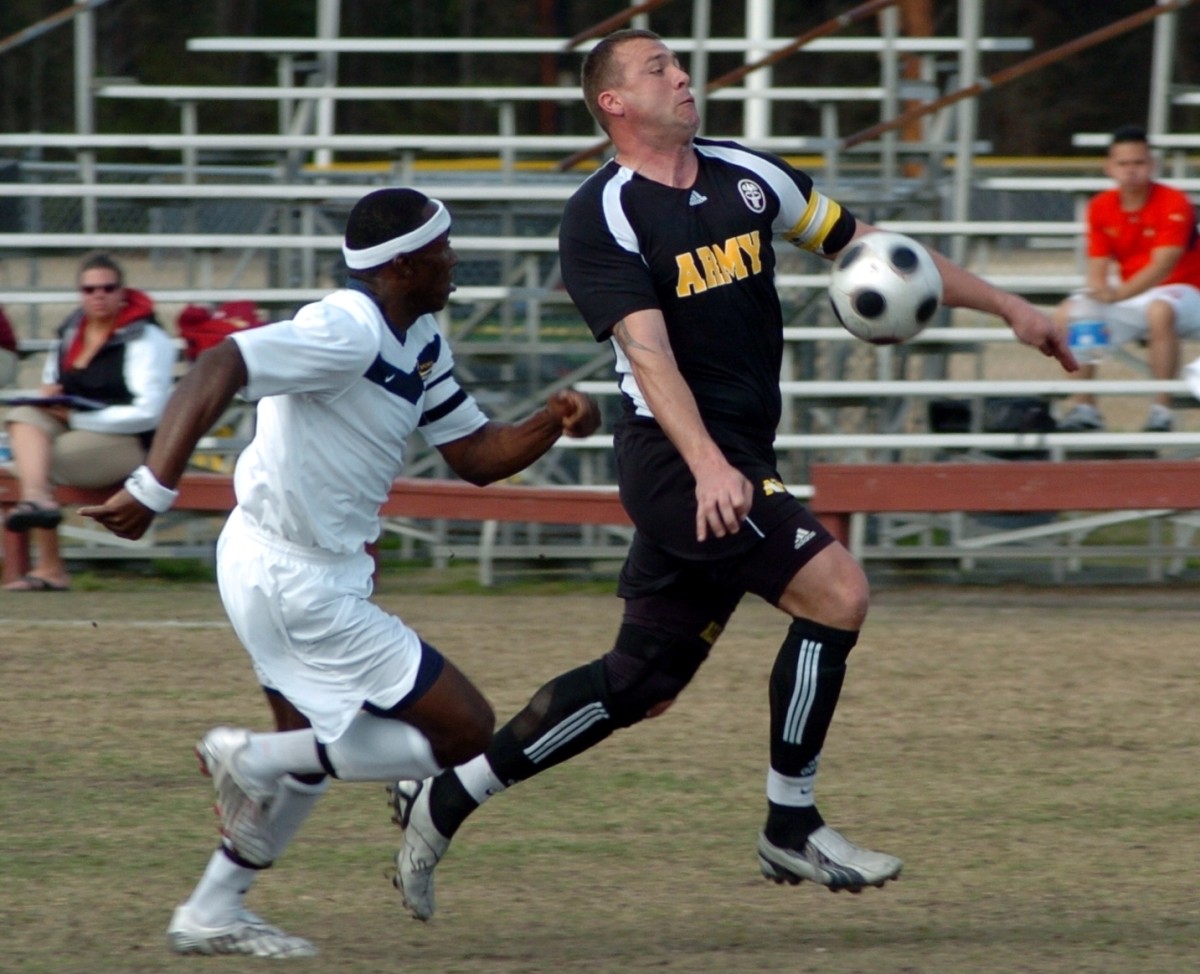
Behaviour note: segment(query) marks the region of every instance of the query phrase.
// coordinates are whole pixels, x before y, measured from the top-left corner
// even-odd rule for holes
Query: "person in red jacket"
[[[1180,337],[1200,337],[1200,243],[1196,214],[1186,194],[1153,179],[1154,166],[1146,131],[1132,124],[1115,130],[1103,170],[1117,185],[1094,196],[1089,206],[1087,220],[1088,247],[1087,290],[1100,303],[1111,346],[1136,341],[1147,343],[1150,372],[1154,379],[1176,379],[1180,369]],[[1105,424],[1092,396],[1079,394],[1057,428],[1066,431],[1102,430]],[[1173,426],[1169,393],[1156,396],[1144,428],[1146,432],[1169,432]],[[1057,321],[1065,327],[1068,306],[1066,301],[1058,310]],[[1084,364],[1079,377],[1093,378],[1095,364]]]
[[[83,258],[77,275],[82,304],[60,325],[57,345],[48,353],[39,394],[46,402],[15,406],[4,415],[14,468],[21,485],[21,498],[4,521],[7,531],[33,532],[38,558],[29,572],[3,586],[7,591],[62,591],[70,584],[59,550],[56,530],[63,516],[54,494],[54,483],[98,487],[119,483],[141,464],[171,390],[176,352],[173,342],[156,321],[153,302],[145,293],[125,286],[121,266],[107,254],[93,253]]]

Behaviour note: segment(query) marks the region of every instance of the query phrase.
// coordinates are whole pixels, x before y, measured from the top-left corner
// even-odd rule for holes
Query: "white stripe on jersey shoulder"
[[[322,300],[327,303],[341,308],[353,314],[364,310],[382,319],[382,314],[375,303],[365,294],[360,291],[347,288],[342,288],[327,295]]]
[[[780,210],[773,224],[773,229],[782,234],[795,245],[814,251],[820,248],[824,238],[841,212],[840,205],[826,197],[813,187],[810,198],[806,198],[790,176],[770,161],[741,147],[695,142],[695,148],[698,153],[749,169],[764,180],[780,200]]]
[[[776,166],[759,156],[739,147],[696,143],[695,148],[699,154],[719,159],[752,171],[766,182],[781,202],[781,209],[775,225],[776,229],[788,230],[806,209],[808,202],[790,177]]]
[[[620,166],[613,177],[606,182],[601,195],[602,210],[606,225],[620,247],[631,253],[640,254],[640,247],[632,227],[620,203],[621,189],[633,179],[634,171]]]

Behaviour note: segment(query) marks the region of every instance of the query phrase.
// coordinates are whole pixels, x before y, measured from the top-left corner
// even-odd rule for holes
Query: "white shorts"
[[[329,743],[339,738],[365,703],[384,710],[394,707],[414,688],[422,658],[421,640],[412,629],[371,602],[373,562],[366,552],[337,556],[265,536],[248,526],[239,507],[233,510],[217,544],[217,576],[222,601],[235,632],[250,656],[260,684],[281,693],[310,721],[320,742]]]
[[[1146,306],[1153,301],[1164,301],[1174,308],[1176,334],[1182,338],[1194,338],[1200,336],[1200,289],[1186,284],[1173,284],[1155,287],[1131,298],[1105,306],[1104,319],[1109,328],[1111,344],[1116,345],[1146,340],[1149,331],[1146,316]]]

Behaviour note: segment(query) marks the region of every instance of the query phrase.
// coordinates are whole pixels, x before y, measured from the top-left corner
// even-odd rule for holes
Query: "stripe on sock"
[[[783,742],[790,744],[799,744],[816,696],[817,684],[817,671],[822,644],[813,640],[803,639],[799,648],[793,693],[787,712],[782,733]]]
[[[530,761],[537,763],[543,760],[555,750],[572,740],[600,721],[608,719],[608,714],[602,703],[592,702],[566,718],[549,732],[526,748],[524,753]]]

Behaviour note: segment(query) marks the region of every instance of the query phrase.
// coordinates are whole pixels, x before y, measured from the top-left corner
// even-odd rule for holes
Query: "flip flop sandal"
[[[62,522],[62,510],[56,507],[52,508],[42,507],[29,501],[22,501],[17,503],[5,521],[5,528],[10,531],[21,532],[27,531],[33,528],[41,528],[50,529],[55,528]]]
[[[44,578],[30,574],[26,574],[19,579],[15,587],[5,586],[4,591],[17,592],[69,592],[69,585],[56,583]]]

